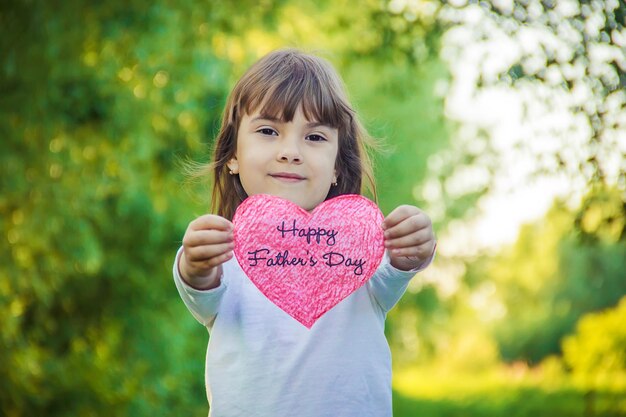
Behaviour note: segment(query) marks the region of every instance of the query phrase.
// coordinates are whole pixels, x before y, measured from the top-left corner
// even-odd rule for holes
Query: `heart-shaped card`
[[[383,215],[373,202],[359,195],[343,195],[324,201],[310,213],[290,201],[269,195],[259,194],[248,198],[240,204],[233,218],[234,228],[235,255],[244,272],[266,297],[284,311],[308,328],[312,327],[316,320],[367,282],[379,265],[384,255],[384,240],[382,227]]]

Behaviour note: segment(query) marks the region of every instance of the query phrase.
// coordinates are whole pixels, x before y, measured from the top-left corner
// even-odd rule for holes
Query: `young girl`
[[[190,223],[175,261],[173,272],[176,285],[182,299],[195,318],[208,328],[210,336],[206,359],[206,384],[211,417],[258,417],[391,416],[391,356],[384,332],[385,315],[403,294],[411,277],[429,264],[434,254],[435,241],[430,219],[416,207],[405,205],[393,210],[382,223],[387,255],[374,275],[368,282],[325,314],[309,330],[276,306],[253,285],[233,257],[233,215],[238,205],[248,196],[263,193],[285,198],[310,211],[323,201],[338,195],[361,193],[363,179],[373,188],[370,162],[365,151],[368,138],[347,99],[338,75],[325,60],[294,50],[272,52],[254,64],[235,86],[228,99],[216,145],[213,163],[206,167],[214,172],[213,207],[217,214],[203,215]]]

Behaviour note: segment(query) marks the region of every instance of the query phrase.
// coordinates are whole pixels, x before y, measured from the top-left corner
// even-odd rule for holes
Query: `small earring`
[[[335,180],[332,184],[332,186],[337,186],[337,180]]]
[[[234,174],[232,170],[229,170],[229,174],[232,175]]]

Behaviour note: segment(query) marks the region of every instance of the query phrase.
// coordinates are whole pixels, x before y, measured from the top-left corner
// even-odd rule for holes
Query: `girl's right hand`
[[[185,282],[196,289],[207,290],[219,286],[222,273],[222,264],[233,257],[233,224],[228,220],[220,216],[208,214],[198,217],[190,223],[183,238],[183,251],[179,261],[179,271]]]

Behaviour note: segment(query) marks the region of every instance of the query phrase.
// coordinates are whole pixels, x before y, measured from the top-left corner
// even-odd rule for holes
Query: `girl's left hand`
[[[391,265],[398,269],[407,271],[421,267],[427,264],[431,259],[434,253],[436,242],[431,220],[425,213],[416,207],[407,205],[403,205],[398,207],[387,216],[383,222],[382,227],[384,231],[385,245],[389,253]]]

